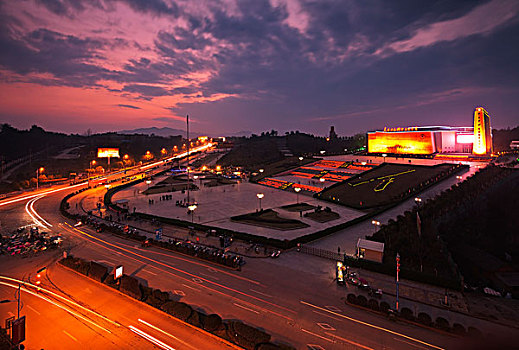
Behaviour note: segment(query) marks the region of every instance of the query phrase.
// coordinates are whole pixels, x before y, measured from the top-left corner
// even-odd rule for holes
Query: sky
[[[259,132],[274,129],[281,133],[292,129],[324,136],[333,124],[340,137],[385,127],[437,125],[472,126],[474,107],[483,106],[489,112],[493,129],[519,126],[519,0],[464,1],[298,0],[0,0],[0,121],[24,129],[36,124],[48,130],[75,133],[112,131],[155,126],[182,129],[188,113],[193,131],[226,135],[242,131]]]

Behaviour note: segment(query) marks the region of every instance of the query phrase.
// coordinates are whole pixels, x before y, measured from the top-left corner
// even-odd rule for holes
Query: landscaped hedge
[[[176,301],[170,299],[170,293],[148,287],[139,283],[137,279],[131,276],[123,275],[119,284],[115,281],[112,274],[107,275],[107,268],[99,263],[92,261],[88,261],[68,255],[68,257],[60,260],[59,263],[105,284],[135,299],[145,302],[154,307],[161,310],[170,315],[194,326],[202,329],[222,338],[232,342],[248,350],[294,350],[296,349],[288,345],[270,343],[271,335],[262,330],[235,320],[223,320],[218,314],[213,314],[207,315],[200,311],[194,309],[189,305],[185,303]]]

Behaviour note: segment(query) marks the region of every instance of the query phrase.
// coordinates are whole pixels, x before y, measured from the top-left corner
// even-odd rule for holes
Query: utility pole
[[[397,313],[399,309],[399,280],[400,262],[400,256],[398,252],[397,251],[396,258],[396,309]]]
[[[189,128],[189,117],[187,114],[186,118],[187,132],[187,203],[189,206],[190,202],[190,167],[189,169],[190,163],[190,147]]]

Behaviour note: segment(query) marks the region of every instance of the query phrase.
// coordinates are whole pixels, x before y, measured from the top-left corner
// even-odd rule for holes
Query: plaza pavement
[[[202,188],[197,191],[191,191],[191,201],[196,201],[198,205],[193,216],[193,222],[271,238],[292,240],[298,237],[331,227],[364,215],[361,211],[333,204],[315,199],[307,195],[299,193],[299,201],[316,206],[329,207],[340,215],[339,219],[323,223],[319,223],[304,217],[300,217],[299,212],[290,212],[280,208],[285,205],[297,203],[297,194],[247,182],[240,183],[233,185],[226,185],[208,188],[201,186],[199,180],[195,180],[196,185]],[[184,200],[188,194],[179,191],[159,194],[145,195],[141,193],[147,188],[148,184],[142,183],[116,193],[112,198],[113,202],[122,199],[128,199],[130,212],[135,208],[139,212],[188,221],[192,220],[187,208],[174,205],[177,200]],[[305,228],[285,231],[233,222],[229,217],[255,212],[259,207],[258,193],[263,193],[264,197],[261,201],[261,208],[266,209],[273,209],[278,212],[280,216],[300,220],[310,226]],[[173,199],[168,201],[160,201],[160,197],[165,194],[173,195]],[[153,180],[154,184],[162,181],[165,177],[158,177]],[[149,199],[154,200],[154,204],[149,204]]]

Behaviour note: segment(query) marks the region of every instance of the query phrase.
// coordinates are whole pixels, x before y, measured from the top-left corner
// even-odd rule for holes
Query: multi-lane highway
[[[22,200],[0,202],[2,221],[14,226],[20,226],[33,222],[63,235],[65,248],[72,254],[112,266],[123,264],[126,273],[137,277],[153,287],[172,292],[179,299],[209,313],[218,313],[225,319],[237,319],[264,329],[273,335],[274,340],[289,343],[299,348],[348,349],[433,349],[449,348],[459,340],[453,336],[406,324],[395,323],[381,316],[346,305],[342,299],[346,293],[344,287],[337,287],[333,281],[333,265],[327,273],[303,272],[297,265],[297,259],[319,259],[307,256],[294,257],[293,252],[276,259],[249,259],[241,271],[233,271],[156,248],[143,248],[136,243],[113,235],[98,233],[86,227],[75,227],[59,214],[59,203],[66,194],[78,188],[71,188],[43,194],[29,194]],[[175,325],[171,318],[161,313],[62,268],[49,261],[48,277],[43,281],[43,287],[58,290],[89,309],[93,310],[122,325],[121,331],[113,324],[85,311],[88,317],[113,333],[120,332],[116,337],[73,315],[62,309],[31,294],[26,300],[40,315],[27,306],[24,309],[31,319],[35,333],[28,327],[28,344],[40,346],[38,341],[44,343],[41,332],[46,329],[60,335],[64,345],[73,342],[82,346],[111,347],[116,344],[126,347],[133,342],[144,341],[150,346],[153,341],[129,326],[135,327],[169,346],[181,349],[188,345],[192,348],[204,349],[209,336],[203,332],[183,339],[181,327]],[[41,264],[18,258],[2,257],[2,265],[0,275],[26,278]],[[0,284],[0,292],[11,294],[16,283],[1,281],[12,285]],[[51,322],[45,318],[48,313],[55,319],[76,318],[74,322]],[[0,313],[3,318],[8,307],[15,311],[14,305],[3,304]],[[154,328],[138,320],[146,321],[161,330]],[[224,342],[217,346],[227,347]],[[21,293],[23,298],[29,291]],[[154,346],[163,346],[156,342]]]

